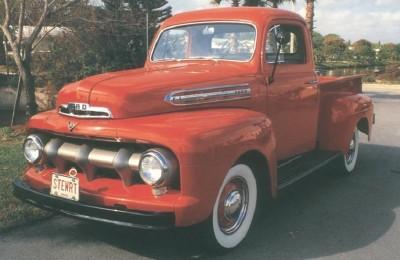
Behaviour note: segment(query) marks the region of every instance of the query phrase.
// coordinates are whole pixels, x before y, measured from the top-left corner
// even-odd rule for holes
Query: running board
[[[300,180],[314,172],[319,169],[325,166],[330,162],[337,158],[342,154],[338,153],[324,151],[317,151],[297,156],[283,162],[278,165],[278,190],[282,189]]]

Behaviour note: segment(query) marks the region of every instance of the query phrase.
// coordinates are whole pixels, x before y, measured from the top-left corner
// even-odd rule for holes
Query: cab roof
[[[177,14],[170,18],[165,21],[162,25],[163,28],[168,27],[174,25],[191,23],[195,22],[216,21],[234,21],[249,22],[254,24],[257,26],[262,26],[269,20],[277,18],[288,19],[293,19],[298,20],[304,22],[304,19],[299,15],[293,12],[285,10],[273,8],[257,7],[228,7],[226,8],[216,8],[199,10],[186,12]]]

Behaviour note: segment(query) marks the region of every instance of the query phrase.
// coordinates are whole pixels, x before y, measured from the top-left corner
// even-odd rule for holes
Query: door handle
[[[305,82],[305,84],[310,85],[318,84],[319,82],[320,81],[313,79],[315,80],[312,80]]]

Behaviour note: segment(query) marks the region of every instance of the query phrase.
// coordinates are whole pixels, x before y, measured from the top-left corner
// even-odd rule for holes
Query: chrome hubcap
[[[351,164],[354,158],[355,153],[356,149],[356,137],[354,133],[351,141],[349,145],[349,149],[345,156],[346,162],[347,164]]]
[[[237,190],[230,192],[229,194],[225,200],[224,205],[224,213],[226,218],[232,218],[236,212],[237,212],[241,205],[242,197],[239,191]]]
[[[218,218],[219,226],[222,232],[229,234],[234,233],[239,228],[243,221],[245,217],[247,212],[248,202],[248,187],[244,179],[238,177],[229,181],[225,186],[222,192],[219,200],[218,211]]]

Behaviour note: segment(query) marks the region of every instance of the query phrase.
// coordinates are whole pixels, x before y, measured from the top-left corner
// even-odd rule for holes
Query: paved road
[[[344,177],[327,168],[317,173],[282,193],[278,201],[271,206],[265,218],[261,220],[240,248],[223,257],[227,259],[307,259],[311,258],[328,259],[400,259],[400,91],[383,91],[378,88],[371,88],[372,92],[367,93],[375,98],[377,121],[372,142],[362,144],[357,172],[351,176]],[[0,236],[0,259],[27,259],[31,260],[62,259],[166,259],[209,258],[208,254],[197,248],[196,235],[180,231],[154,232],[131,230],[78,221],[58,216],[51,219],[28,226],[18,228]]]

